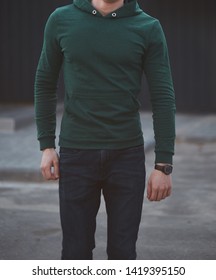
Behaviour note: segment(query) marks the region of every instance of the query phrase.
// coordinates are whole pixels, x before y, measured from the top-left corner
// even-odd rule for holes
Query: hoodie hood
[[[142,11],[139,6],[136,0],[127,0],[123,6],[115,11],[104,17],[107,18],[119,18],[135,16],[141,13],[142,13]],[[96,10],[92,5],[91,2],[91,0],[73,0],[74,5],[81,10],[90,14],[101,17],[102,15],[98,12]]]

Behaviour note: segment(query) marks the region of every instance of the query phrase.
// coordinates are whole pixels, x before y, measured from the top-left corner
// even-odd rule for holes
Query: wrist
[[[164,166],[168,165],[172,166],[172,164],[170,163],[155,163],[155,165]]]
[[[42,150],[42,154],[49,154],[55,152],[55,148],[46,148]]]

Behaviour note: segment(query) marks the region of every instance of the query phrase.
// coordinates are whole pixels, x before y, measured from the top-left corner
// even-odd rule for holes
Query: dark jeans
[[[103,193],[105,201],[108,221],[107,230],[108,233],[107,248],[108,259],[122,260],[127,259],[136,259],[136,244],[142,209],[144,191],[145,187],[145,163],[144,150],[143,145],[131,148],[116,150],[84,150],[64,148],[60,148],[60,178],[59,185],[60,207],[60,213],[63,236],[63,240],[62,259],[92,259],[92,251],[95,246],[96,217],[100,204],[101,192]]]

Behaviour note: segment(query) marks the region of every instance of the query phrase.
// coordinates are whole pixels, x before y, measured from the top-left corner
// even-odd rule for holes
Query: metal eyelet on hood
[[[136,0],[127,0],[124,5],[124,6],[118,9],[118,11],[112,13],[105,17],[106,19],[109,18],[109,19],[118,18],[129,17],[141,14],[143,12],[140,8]],[[82,11],[88,13],[89,13],[95,16],[100,16],[100,14],[92,5],[90,0],[73,0],[73,4]]]

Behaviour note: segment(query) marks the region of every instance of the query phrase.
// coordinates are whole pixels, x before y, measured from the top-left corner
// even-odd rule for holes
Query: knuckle
[[[158,186],[157,185],[153,185],[152,188],[153,191],[157,191],[158,190]]]

